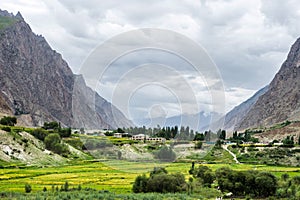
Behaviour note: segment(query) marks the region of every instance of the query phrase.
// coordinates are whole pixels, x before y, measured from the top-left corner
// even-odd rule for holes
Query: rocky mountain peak
[[[292,46],[286,60],[282,65],[279,71],[274,78],[270,84],[267,92],[261,96],[259,98],[243,119],[237,126],[237,130],[242,130],[247,128],[263,126],[267,126],[287,120],[300,120],[300,67],[300,39],[298,39]]]
[[[38,126],[47,121],[57,121],[66,126],[91,128],[116,127],[112,121],[119,121],[119,126],[133,124],[125,118],[123,114],[119,114],[120,119],[102,118],[111,112],[111,106],[96,110],[96,105],[92,108],[89,103],[88,95],[100,96],[96,92],[86,86],[84,79],[76,83],[76,91],[74,91],[74,86],[76,77],[72,72],[67,63],[60,54],[53,50],[44,38],[33,33],[30,27],[23,19],[22,15],[19,12],[15,17],[13,14],[0,10],[0,16],[6,17],[4,20],[5,24],[0,33],[0,101],[1,110],[15,114],[24,125]],[[86,112],[80,112],[74,111],[74,102],[76,102],[76,109],[81,110]],[[75,94],[76,93],[81,94],[79,99]],[[88,112],[90,109],[95,112]],[[117,112],[121,113],[118,109]]]

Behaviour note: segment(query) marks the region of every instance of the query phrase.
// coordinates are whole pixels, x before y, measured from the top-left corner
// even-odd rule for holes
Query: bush
[[[2,130],[7,132],[11,132],[11,128],[6,126],[5,127],[1,127]]]
[[[204,144],[200,141],[197,141],[195,145],[195,149],[201,149],[203,145]]]
[[[48,134],[48,132],[41,128],[36,128],[38,129],[34,129],[31,134],[36,138],[42,141],[44,141],[45,138]]]
[[[215,179],[215,176],[211,169],[206,166],[199,166],[197,169],[193,170],[193,176],[196,178],[200,178],[202,181],[204,186],[211,187],[211,185]]]
[[[45,137],[44,141],[46,148],[47,149],[53,151],[55,153],[66,156],[69,152],[68,147],[64,144],[61,143],[61,139],[58,133],[52,133]]]
[[[54,121],[52,122],[45,122],[43,128],[47,130],[50,129],[56,130],[60,129],[60,124],[58,122]]]
[[[185,190],[186,186],[185,178],[183,174],[179,173],[171,174],[167,174],[167,171],[163,168],[154,168],[154,169],[151,173],[150,171],[150,176],[148,179],[145,174],[136,177],[132,190],[136,193],[154,192],[163,193],[173,193],[183,191]]]
[[[133,185],[132,191],[135,193],[146,193],[147,191],[147,187],[148,179],[144,173],[143,175],[139,175],[138,178],[137,176]]]
[[[25,186],[25,191],[26,193],[30,193],[32,190],[31,185],[30,185],[26,183]]]
[[[14,126],[17,122],[17,118],[15,117],[6,116],[0,119],[0,123],[1,125]]]
[[[157,155],[156,155],[159,160],[166,162],[174,161],[176,158],[176,154],[172,149],[172,148],[165,146],[163,146],[157,153]]]

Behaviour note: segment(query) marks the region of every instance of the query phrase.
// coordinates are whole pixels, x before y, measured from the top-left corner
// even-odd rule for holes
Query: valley
[[[167,73],[160,77],[160,70],[166,65],[162,62],[150,68],[151,73],[141,72],[128,78],[125,73],[134,72],[134,68],[126,69],[127,65],[140,66],[140,61],[134,60],[144,54],[131,57],[119,66],[111,67],[112,74],[103,75],[104,82],[96,83],[104,86],[104,92],[115,90],[114,83],[119,83],[125,86],[129,85],[136,90],[131,92],[129,86],[121,92],[140,95],[141,102],[133,100],[120,109],[113,102],[102,97],[97,87],[90,87],[88,83],[96,80],[90,80],[82,74],[76,74],[59,53],[54,50],[43,36],[35,34],[19,11],[16,15],[0,9],[0,199],[152,199],[257,199],[300,199],[300,64],[300,37],[292,45],[286,59],[273,79],[269,84],[256,92],[248,99],[235,107],[224,115],[219,114],[225,105],[225,96],[234,93],[230,103],[240,103],[240,96],[250,93],[248,88],[223,88],[211,102],[204,88],[214,90],[224,83],[216,74],[204,81],[182,63],[173,58],[177,66],[169,71],[176,69],[174,76]],[[178,89],[182,99],[176,99],[179,103],[170,102],[171,96],[165,96],[155,87],[148,87],[149,91],[136,92],[145,85],[141,84],[132,86],[134,81],[154,77],[148,84],[161,85],[156,81],[163,79],[172,86],[164,88],[164,92]],[[112,53],[120,47],[142,42],[131,36],[134,40],[131,44],[128,38],[115,47],[112,41],[108,49],[100,49],[101,55]],[[127,116],[123,112],[129,109],[131,102],[137,113],[146,113],[147,107],[154,116]],[[189,94],[179,80],[183,80],[199,89]],[[151,48],[156,43],[152,41],[151,31],[142,29],[145,37],[149,39]],[[158,59],[144,59],[150,63],[155,63],[169,57],[164,54]],[[76,46],[78,56],[91,41],[86,41],[85,45]],[[204,105],[203,110],[195,111],[198,102],[198,96]],[[220,107],[220,112],[206,112],[214,106]],[[83,37],[81,33],[73,37],[76,41]],[[126,102],[122,95],[114,100]],[[204,56],[196,52],[189,52],[196,57]],[[132,120],[140,123],[141,127],[136,127]],[[55,38],[63,44],[64,38]],[[91,74],[95,76],[97,69],[93,69]],[[177,115],[167,115],[168,111],[171,111]],[[239,63],[239,58],[229,65]],[[183,108],[192,112],[183,113]],[[116,34],[108,30],[107,35]],[[252,52],[251,47],[246,47],[247,51]],[[221,54],[233,47],[229,46]],[[255,59],[265,56],[255,55]],[[219,119],[212,123],[212,118]],[[99,63],[105,66],[109,63]],[[196,102],[190,102],[194,97]],[[161,105],[170,106],[165,108]]]

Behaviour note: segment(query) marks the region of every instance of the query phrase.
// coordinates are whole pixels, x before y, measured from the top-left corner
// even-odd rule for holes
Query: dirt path
[[[228,149],[228,145],[222,145],[222,148],[229,152],[233,157],[233,159],[237,164],[241,164],[240,163],[237,159],[236,155]]]

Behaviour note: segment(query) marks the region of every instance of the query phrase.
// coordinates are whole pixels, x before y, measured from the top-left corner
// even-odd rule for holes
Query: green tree
[[[211,185],[215,179],[215,176],[211,169],[209,167],[200,165],[200,166],[193,171],[193,175],[195,178],[199,178],[201,179],[204,186],[211,187]]]
[[[144,173],[143,175],[141,175],[137,176],[133,185],[132,191],[135,193],[146,193],[147,191],[147,187],[148,179]]]
[[[117,133],[125,133],[125,131],[123,129],[119,128],[117,129]]]
[[[58,133],[52,133],[54,134],[50,134],[45,137],[44,141],[46,148],[47,149],[53,151],[55,153],[65,156],[69,153],[68,147],[64,144],[61,143],[61,139]]]
[[[195,148],[197,149],[201,149],[203,145],[203,142],[201,141],[197,141],[195,144]]]
[[[268,172],[260,172],[256,178],[255,180],[256,186],[256,191],[258,196],[265,197],[272,196],[276,193],[277,187],[277,181],[276,177],[272,174]]]
[[[226,138],[226,132],[227,131],[223,130],[222,129],[221,134],[219,138],[223,140],[227,139]]]
[[[205,137],[203,133],[196,133],[195,138],[194,136],[194,141],[202,141],[206,138]]]
[[[283,146],[288,147],[293,147],[294,145],[294,138],[289,136],[288,136],[281,142],[283,142]]]
[[[149,178],[147,185],[148,191],[149,192],[169,193],[173,193],[183,191],[185,187],[186,184],[185,179],[183,174],[177,173],[175,174],[157,174]]]

